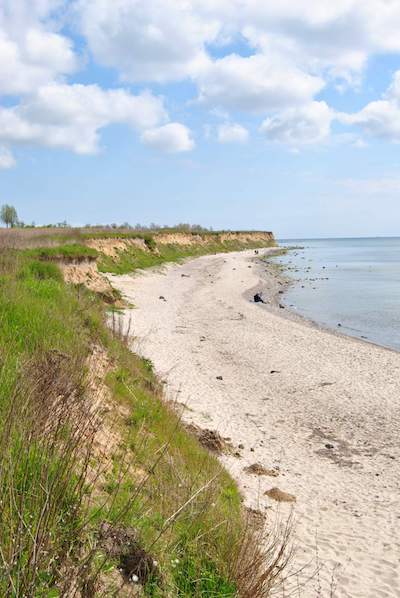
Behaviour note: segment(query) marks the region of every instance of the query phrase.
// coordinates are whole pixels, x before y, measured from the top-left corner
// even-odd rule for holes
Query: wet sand
[[[130,276],[114,276],[109,279],[136,307],[125,311],[124,319],[132,319],[133,348],[153,362],[157,373],[166,383],[167,396],[184,404],[184,420],[228,436],[241,457],[226,455],[220,458],[238,482],[247,505],[264,512],[272,519],[277,509],[284,518],[295,505],[297,551],[292,569],[301,569],[290,585],[300,585],[299,597],[373,598],[400,597],[400,477],[399,408],[400,354],[374,345],[319,329],[280,308],[274,299],[284,285],[278,273],[260,263],[252,251],[202,257],[185,263]],[[295,503],[280,503],[264,493],[275,487],[296,497]],[[276,471],[276,477],[245,472],[245,468],[255,463]],[[252,301],[253,294],[260,289],[271,302],[266,306]]]

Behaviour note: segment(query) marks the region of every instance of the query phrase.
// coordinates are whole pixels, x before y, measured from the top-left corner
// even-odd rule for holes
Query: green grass
[[[144,269],[150,267],[158,266],[168,262],[178,262],[186,258],[195,257],[210,254],[248,249],[265,247],[265,243],[242,243],[235,241],[228,241],[224,243],[218,242],[180,246],[171,244],[157,245],[157,251],[146,252],[137,247],[131,246],[125,250],[119,252],[117,259],[107,256],[101,256],[98,261],[98,269],[102,272],[108,272],[116,274],[125,274],[133,271],[137,269]]]
[[[99,232],[98,238],[144,238],[148,251],[130,245],[114,259],[78,243],[19,250],[6,250],[0,253],[0,530],[0,596],[29,596],[41,598],[62,595],[78,574],[78,583],[89,583],[90,577],[102,572],[102,583],[107,583],[107,574],[118,566],[118,559],[109,557],[101,545],[96,545],[99,528],[104,521],[136,530],[140,544],[158,563],[160,574],[145,583],[144,596],[210,596],[230,598],[238,594],[232,572],[243,534],[241,499],[235,483],[213,455],[202,448],[194,437],[187,433],[177,414],[166,405],[151,363],[130,352],[123,339],[107,326],[107,306],[98,296],[83,288],[66,285],[55,261],[97,259],[99,270],[120,274],[206,254],[261,247],[259,243],[220,242],[216,234],[212,243],[183,246],[155,244],[153,236],[109,231],[108,235]],[[112,437],[116,434],[119,441],[109,445],[103,473],[87,482],[88,471],[98,466],[99,457],[87,439],[88,418],[83,414],[87,369],[87,359],[94,345],[104,347],[111,365],[105,379],[111,402]],[[37,537],[42,539],[38,550]]]
[[[120,339],[112,335],[105,323],[105,306],[90,292],[65,285],[55,264],[39,261],[24,252],[1,257],[0,263],[0,468],[2,475],[0,479],[0,547],[5,559],[0,566],[0,595],[14,595],[9,588],[19,588],[15,595],[47,596],[59,590],[72,562],[89,551],[101,522],[105,521],[138,529],[142,545],[160,562],[163,590],[153,581],[145,591],[148,596],[161,596],[166,587],[176,596],[234,596],[235,586],[228,574],[228,556],[241,533],[240,497],[235,484],[213,456],[207,452],[183,429],[177,416],[164,403],[150,363],[131,353]],[[118,431],[121,439],[104,482],[93,495],[91,488],[78,483],[82,466],[69,444],[78,423],[67,418],[56,432],[41,437],[42,425],[35,431],[38,415],[45,422],[51,403],[48,393],[61,393],[65,385],[72,385],[79,397],[85,378],[85,361],[93,343],[104,345],[114,365],[106,378],[114,402],[128,408],[129,416],[119,420]],[[35,550],[32,538],[37,533],[44,538],[36,567],[30,567]],[[85,517],[86,495],[90,496],[91,524],[82,532],[79,524]],[[139,492],[137,470],[147,473],[148,479]],[[170,524],[166,524],[173,513],[188,501],[188,507]],[[54,374],[48,382],[54,355],[59,356]],[[18,538],[18,558],[13,557],[14,538]],[[19,505],[12,500],[12,495],[25,497]],[[192,501],[193,494],[203,486],[203,491]],[[179,257],[171,251],[163,256]]]
[[[45,262],[37,260],[29,260],[25,266],[21,270],[18,274],[22,279],[31,278],[34,280],[53,280],[59,282],[63,280],[62,274],[60,270],[57,265],[50,262]]]
[[[82,382],[82,371],[76,368],[67,371],[71,362],[83,363],[88,353],[93,332],[85,322],[90,320],[93,306],[90,299],[85,317],[79,313],[80,306],[75,290],[64,285],[57,266],[32,260],[20,254],[2,255],[0,261],[1,284],[0,289],[0,525],[2,532],[0,538],[1,555],[0,596],[47,595],[47,591],[57,583],[63,558],[74,544],[78,525],[81,487],[78,482],[80,466],[69,444],[65,425],[43,436],[43,427],[52,423],[46,420],[52,399],[66,388],[65,376],[71,388],[79,389]],[[49,355],[65,357],[65,365],[57,369]]]
[[[228,580],[227,565],[228,557],[233,545],[238,543],[241,529],[241,517],[240,498],[236,485],[214,457],[203,449],[196,440],[183,429],[177,416],[162,402],[158,384],[147,361],[139,358],[118,343],[110,345],[109,350],[118,367],[109,374],[107,381],[116,401],[129,406],[131,414],[125,422],[123,433],[125,444],[134,459],[135,467],[150,474],[141,494],[125,513],[124,522],[127,526],[135,521],[145,547],[150,547],[164,573],[164,583],[168,583],[171,589],[180,591],[175,595],[189,596],[207,595],[206,590],[214,585],[234,588],[233,580]],[[117,518],[121,508],[135,488],[135,481],[124,476],[124,482],[109,514],[110,519]],[[173,526],[163,532],[157,542],[153,544],[168,519],[180,505],[186,504],[197,489],[205,487],[210,480],[215,480],[184,511]],[[115,491],[121,471],[118,459],[108,479],[107,489],[110,494]],[[155,455],[162,455],[153,473]],[[230,593],[208,594],[218,596],[234,596]],[[174,563],[176,557],[181,564],[178,569]],[[204,593],[198,593],[200,586],[204,589]],[[150,507],[150,512],[144,515]]]
[[[25,254],[26,256],[42,260],[51,260],[80,261],[86,259],[95,260],[98,256],[98,251],[85,245],[72,243],[68,244],[46,247],[39,247],[25,250]]]

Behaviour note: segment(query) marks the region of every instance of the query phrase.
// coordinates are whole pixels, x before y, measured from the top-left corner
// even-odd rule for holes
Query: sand
[[[184,404],[184,419],[198,426],[218,431],[224,437],[229,437],[240,457],[231,454],[219,457],[239,484],[247,505],[266,513],[272,519],[277,510],[284,518],[294,509],[296,521],[295,538],[297,549],[292,568],[303,568],[290,583],[302,587],[295,595],[305,597],[372,598],[400,596],[400,569],[399,432],[400,414],[399,405],[400,353],[319,329],[291,315],[274,303],[264,306],[251,300],[255,291],[264,290],[264,296],[272,298],[282,283],[277,275],[258,264],[253,251],[201,257],[185,263],[133,276],[110,277],[112,283],[137,307],[125,311],[124,319],[132,319],[133,348],[153,361],[157,374],[166,382],[167,396]],[[255,463],[279,475],[260,475],[244,469]],[[294,500],[276,501],[277,493],[276,488]]]

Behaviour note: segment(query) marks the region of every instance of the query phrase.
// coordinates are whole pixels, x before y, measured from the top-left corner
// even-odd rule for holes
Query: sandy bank
[[[238,481],[248,504],[269,514],[276,510],[278,503],[264,493],[274,487],[295,496],[298,545],[295,567],[305,565],[294,583],[302,583],[319,568],[318,572],[298,595],[303,596],[371,598],[400,596],[399,564],[400,538],[397,530],[400,523],[399,406],[400,354],[372,345],[323,331],[291,318],[283,318],[279,307],[266,309],[250,301],[249,289],[268,288],[273,291],[280,282],[272,273],[261,273],[254,260],[254,252],[242,252],[201,258],[141,275],[112,277],[113,283],[137,308],[126,311],[125,318],[132,318],[135,349],[152,360],[158,373],[166,382],[168,396],[186,404],[185,419],[201,426],[218,430],[223,436],[230,437],[242,457],[224,456],[223,462]],[[255,475],[242,470],[257,462],[280,473],[277,477]],[[279,503],[280,512],[287,513],[292,505]]]

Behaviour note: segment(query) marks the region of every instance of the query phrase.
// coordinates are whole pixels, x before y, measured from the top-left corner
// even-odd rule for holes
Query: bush
[[[150,251],[154,251],[156,247],[156,243],[153,237],[148,235],[145,235],[143,238],[146,245]]]

